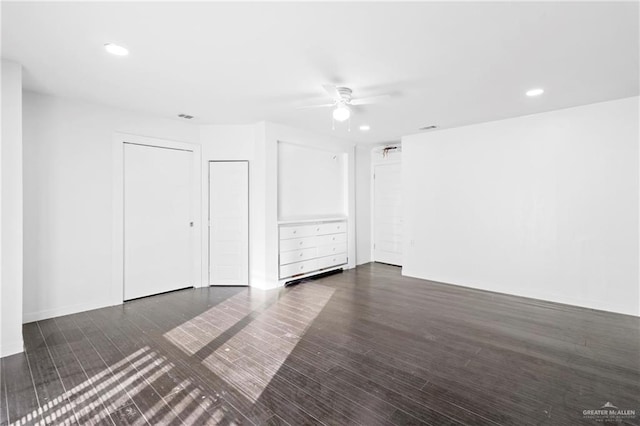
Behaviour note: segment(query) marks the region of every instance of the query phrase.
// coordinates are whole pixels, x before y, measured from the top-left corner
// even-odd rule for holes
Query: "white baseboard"
[[[257,279],[253,278],[250,283],[250,287],[262,290],[268,290],[281,287],[281,285],[276,281]]]
[[[107,302],[90,302],[92,303],[87,303],[65,306],[57,308],[49,309],[33,312],[23,312],[23,323],[25,323],[47,319],[76,313],[110,306],[114,306],[114,304]],[[121,304],[121,302],[116,304]]]
[[[0,349],[0,358],[20,353],[24,351],[24,344],[22,339],[18,341],[10,342],[1,346]]]
[[[492,288],[476,284],[462,283],[454,283],[446,278],[438,277],[425,277],[416,274],[403,268],[402,275],[408,277],[416,278],[443,284],[495,293],[510,296],[520,297],[582,308],[638,317],[640,313],[632,310],[625,309],[619,306],[614,306],[603,301],[597,300],[591,300],[580,298],[569,297],[565,295],[551,294],[534,290],[528,291],[512,291],[502,288]]]

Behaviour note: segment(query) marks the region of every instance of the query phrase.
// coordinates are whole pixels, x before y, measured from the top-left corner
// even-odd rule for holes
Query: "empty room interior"
[[[551,425],[640,424],[640,5],[639,1],[501,2],[203,2],[1,1],[0,282],[0,425]]]

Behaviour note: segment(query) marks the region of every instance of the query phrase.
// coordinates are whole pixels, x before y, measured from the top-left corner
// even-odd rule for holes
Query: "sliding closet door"
[[[192,176],[193,152],[189,151],[125,143],[124,148],[124,295],[126,300],[193,286],[192,267],[193,263],[192,226]]]
[[[209,163],[209,278],[210,285],[248,285],[249,257],[249,184],[248,161],[236,161],[222,162],[214,161]]]

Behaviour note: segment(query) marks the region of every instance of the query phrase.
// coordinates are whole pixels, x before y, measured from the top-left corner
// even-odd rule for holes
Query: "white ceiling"
[[[639,70],[638,3],[550,2],[310,3],[60,2],[2,2],[2,57],[24,64],[24,84],[28,90],[87,100],[174,118],[179,112],[195,115],[194,123],[238,124],[269,120],[366,143],[392,141],[428,125],[451,127],[637,95]],[[378,105],[360,107],[353,116],[351,133],[342,125],[332,131],[330,109],[295,109],[300,105],[326,102],[322,84],[333,83],[352,87],[355,98],[390,93],[395,96]],[[129,47],[130,56],[117,58],[106,53],[102,47],[108,41]],[[524,96],[525,90],[542,86],[547,92],[537,99]],[[372,126],[367,134],[356,129],[362,122]]]

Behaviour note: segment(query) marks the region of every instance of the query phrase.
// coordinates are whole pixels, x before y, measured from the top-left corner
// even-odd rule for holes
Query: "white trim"
[[[621,310],[611,306],[597,299],[566,297],[558,298],[558,295],[543,291],[541,292],[536,289],[529,289],[533,291],[520,291],[514,292],[503,289],[489,290],[477,283],[454,283],[446,277],[430,276],[426,277],[417,275],[410,272],[406,273],[404,268],[401,276],[406,277],[416,278],[420,280],[434,282],[443,285],[470,289],[484,293],[491,293],[515,297],[519,297],[542,301],[550,303],[592,310],[607,312],[621,315],[638,316],[633,311],[627,310]]]
[[[349,220],[347,216],[335,217],[326,217],[326,218],[319,216],[320,217],[309,218],[297,220],[286,220],[278,221],[278,224],[281,225],[301,223],[319,223],[324,222],[345,221]]]
[[[356,224],[357,219],[356,212],[356,157],[355,144],[349,148],[347,154],[347,166],[345,169],[345,183],[346,187],[345,194],[345,202],[347,218],[348,244],[348,263],[343,269],[352,269],[356,267],[357,261],[356,251],[357,247]]]
[[[202,272],[202,225],[201,188],[202,182],[201,171],[201,149],[200,145],[115,132],[113,139],[113,223],[112,231],[113,237],[112,254],[112,282],[109,294],[109,305],[115,305],[122,304],[124,300],[124,258],[123,243],[124,224],[123,220],[124,210],[123,200],[124,194],[124,181],[123,177],[124,169],[123,157],[124,153],[124,144],[129,143],[155,147],[184,150],[193,152],[193,183],[192,192],[194,223],[193,251],[194,255],[192,271],[194,278],[194,287],[203,287]]]
[[[251,282],[251,288],[261,290],[270,290],[278,288],[282,288],[284,286],[284,282],[278,281],[259,279],[254,278]]]
[[[24,313],[23,318],[23,323],[26,323],[48,319],[56,317],[78,313],[111,306],[111,304],[104,301],[96,301],[92,302],[65,306],[52,309],[48,309],[29,313]],[[121,304],[122,302],[116,303]]]
[[[0,347],[0,358],[6,357],[12,355],[24,352],[24,343],[22,339],[18,341],[10,342]]]
[[[370,162],[370,183],[369,188],[370,194],[369,218],[370,246],[370,250],[369,261],[374,263],[374,246],[375,242],[374,235],[374,212],[375,202],[374,198],[375,194],[375,169],[373,161],[373,149],[371,152],[372,156]]]

